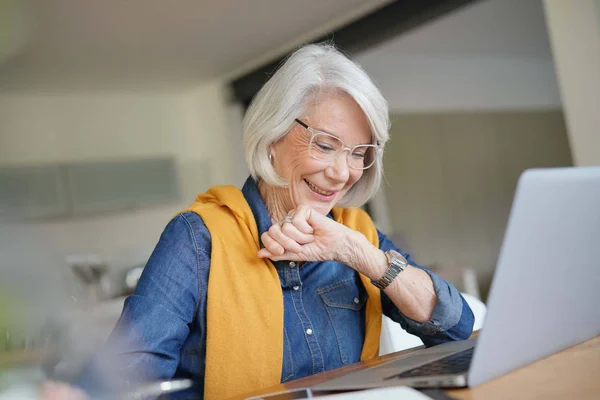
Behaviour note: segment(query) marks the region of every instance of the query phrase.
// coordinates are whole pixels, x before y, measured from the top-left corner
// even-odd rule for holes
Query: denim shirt
[[[178,215],[167,225],[144,270],[134,294],[126,299],[122,315],[106,345],[103,355],[111,354],[110,375],[127,382],[179,378],[190,378],[197,382],[194,395],[202,398],[205,371],[207,290],[211,257],[211,236],[199,215],[186,211]],[[281,383],[321,372],[359,361],[365,335],[365,306],[367,295],[356,271],[341,263],[333,261],[303,263],[300,268],[295,262],[281,261],[274,263],[280,279],[284,302],[283,359]],[[474,319],[469,307],[455,287],[428,270],[417,265],[408,254],[402,253],[412,266],[425,270],[432,280],[438,298],[430,320],[424,323],[417,322],[403,315],[382,290],[381,295],[383,313],[398,323],[407,331],[421,338],[426,347],[453,340],[467,339],[471,333]],[[248,178],[242,190],[256,220],[260,236],[271,227],[271,220],[254,179]],[[77,383],[84,388],[97,387],[98,370],[91,366]],[[379,231],[379,249],[401,251]]]

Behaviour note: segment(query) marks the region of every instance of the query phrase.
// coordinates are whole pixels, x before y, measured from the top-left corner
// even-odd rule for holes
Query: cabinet
[[[64,178],[64,168],[58,165],[48,165],[46,166],[28,166],[0,168],[0,219],[54,217],[64,215],[67,209],[67,195]]]
[[[98,212],[115,211],[159,203],[175,202],[179,200],[176,165],[174,159],[169,157],[147,159],[94,162],[37,166],[8,167],[0,168],[0,219],[29,219],[71,216]]]

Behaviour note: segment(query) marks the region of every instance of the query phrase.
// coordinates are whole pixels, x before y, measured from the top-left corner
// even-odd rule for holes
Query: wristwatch
[[[371,283],[378,288],[382,290],[386,288],[406,267],[408,264],[406,258],[399,253],[393,250],[390,250],[385,252],[386,257],[388,261],[389,266],[383,276],[377,281],[371,280]]]

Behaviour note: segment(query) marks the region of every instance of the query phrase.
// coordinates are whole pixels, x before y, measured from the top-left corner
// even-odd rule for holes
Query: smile
[[[317,187],[306,179],[303,180],[307,183],[307,184],[311,190],[318,194],[325,196],[330,196],[334,194],[336,192],[326,191],[321,189]]]

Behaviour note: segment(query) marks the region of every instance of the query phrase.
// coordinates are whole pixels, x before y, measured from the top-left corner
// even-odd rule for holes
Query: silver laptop
[[[404,357],[366,370],[358,371],[312,387],[313,390],[346,390],[398,385],[417,387],[454,387],[475,386],[600,334],[600,316],[598,309],[600,302],[600,167],[575,167],[551,169],[532,169],[523,173],[518,184],[491,288],[484,327],[477,340],[452,342],[417,351]]]

